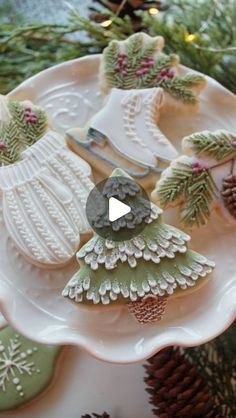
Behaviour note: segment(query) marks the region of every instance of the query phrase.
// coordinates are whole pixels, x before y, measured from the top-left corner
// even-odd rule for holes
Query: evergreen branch
[[[199,133],[195,133],[185,138],[184,139],[184,147],[189,149],[198,156],[209,156],[215,158],[218,162],[236,153],[236,149],[234,143],[234,139],[236,144],[236,139],[233,135],[226,131],[222,130],[214,132],[204,131]]]
[[[171,175],[164,178],[158,188],[158,197],[161,207],[165,208],[174,203],[176,204],[185,194],[189,184],[193,183],[193,177],[192,168],[190,164],[184,164],[178,162],[176,166],[171,166]]]
[[[160,86],[161,82],[157,80],[155,80],[157,75],[161,70],[165,68],[169,68],[177,64],[178,62],[178,56],[175,54],[165,55],[167,54],[160,53],[153,66],[150,70],[149,74],[146,75],[142,77],[142,83],[144,87],[150,87],[150,85],[155,86]]]
[[[10,164],[14,162],[19,158],[20,148],[20,144],[18,132],[16,125],[12,119],[9,123],[5,123],[1,133],[0,139],[0,143],[1,142],[5,144],[5,148],[4,149],[0,151],[0,166],[2,165],[6,165]]]
[[[68,21],[64,24],[51,24],[35,23],[25,24],[22,17],[21,27],[19,26],[20,16],[15,20],[15,11],[6,13],[10,20],[7,24],[0,19],[0,51],[1,55],[0,82],[0,89],[2,93],[7,93],[22,81],[36,73],[54,64],[96,52],[101,52],[112,39],[124,39],[135,31],[131,18],[127,15],[123,18],[115,17],[110,11],[105,9],[104,13],[113,21],[108,30],[88,19],[80,16],[77,10],[70,10]],[[178,51],[183,64],[216,78],[220,82],[236,93],[236,57],[235,50],[236,28],[234,24],[236,17],[236,9],[232,0],[225,0],[223,6],[217,1],[217,13],[212,13],[213,8],[211,2],[197,3],[190,0],[175,0],[170,3],[168,11],[160,14],[159,20],[145,12],[139,12],[140,28],[148,28],[148,33],[153,36],[161,34],[165,38],[167,54]],[[68,34],[81,32],[86,31],[91,39],[85,42],[78,40],[78,37],[68,38]],[[197,34],[195,42],[186,42],[186,32]],[[204,28],[203,32],[198,28],[202,28],[202,23],[209,14],[213,17]],[[212,52],[212,49],[220,49],[224,52]],[[4,16],[3,11],[0,15]]]
[[[204,82],[205,82],[205,80],[204,76],[194,73],[187,73],[185,76],[179,77],[178,76],[176,77],[179,83],[180,83],[184,86],[186,86],[193,87],[198,85]]]
[[[48,126],[47,116],[44,110],[36,106],[32,106],[32,109],[37,119],[36,123],[32,124],[25,121],[25,107],[22,103],[11,100],[9,103],[9,108],[13,118],[15,124],[18,130],[18,141],[22,147],[24,145],[31,146],[46,133]]]
[[[194,92],[191,88],[187,87],[185,87],[180,77],[176,77],[171,80],[164,80],[160,82],[160,86],[176,99],[180,99],[184,102],[186,103],[190,103],[194,104],[198,102],[198,100]]]
[[[161,206],[165,208],[174,204],[178,204],[182,198],[181,209],[181,221],[187,226],[191,226],[194,224],[201,225],[206,223],[210,215],[210,206],[214,196],[217,192],[217,188],[211,174],[210,169],[206,169],[199,166],[199,172],[194,171],[192,164],[186,164],[179,162],[173,166],[171,166],[171,175],[170,175],[163,179],[157,191],[157,195]]]
[[[191,184],[189,184],[185,192],[185,202],[181,208],[181,219],[183,223],[187,226],[191,226],[197,224],[198,226],[203,225],[207,222],[210,216],[210,206],[212,202],[214,194],[216,194],[217,190],[216,186],[212,177],[210,170],[205,170],[196,175],[195,173],[195,181]]]

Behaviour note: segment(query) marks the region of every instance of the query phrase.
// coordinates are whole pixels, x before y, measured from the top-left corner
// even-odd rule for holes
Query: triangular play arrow
[[[131,211],[131,207],[122,202],[117,199],[113,197],[112,197],[110,198],[109,199],[109,221],[112,222],[118,219],[127,214]]]

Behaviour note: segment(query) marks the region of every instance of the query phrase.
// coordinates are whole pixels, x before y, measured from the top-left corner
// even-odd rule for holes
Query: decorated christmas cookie
[[[9,409],[13,409],[28,402],[44,391],[52,380],[54,375],[58,356],[60,352],[60,348],[46,345],[37,344],[16,333],[14,329],[7,327],[0,331],[0,411],[4,411]]]
[[[136,209],[112,223],[108,221],[107,217],[101,215],[96,224],[97,228],[111,225],[115,235],[119,237],[122,231],[131,230],[142,223],[147,224],[142,232],[130,239],[123,241],[106,239],[96,235],[81,248],[77,255],[80,268],[63,290],[63,295],[75,302],[91,306],[98,305],[102,306],[117,304],[128,305],[129,311],[142,323],[151,322],[162,319],[168,298],[183,293],[188,289],[192,289],[205,282],[205,278],[212,270],[215,264],[203,256],[187,248],[190,237],[179,230],[162,222],[161,216],[162,210],[151,203],[151,213],[147,216],[145,205],[142,211],[138,203],[141,198],[139,185],[132,186],[123,179],[118,190],[116,186],[107,186],[104,193],[108,200],[112,197],[118,198],[124,203]],[[112,176],[129,178],[121,169],[115,169]]]
[[[30,101],[25,101],[21,102],[10,99],[8,97],[0,95],[0,166],[15,163],[20,157],[20,153],[24,148],[32,145],[45,134],[48,129],[49,124],[46,113],[42,108],[35,106]]]
[[[120,41],[112,40],[103,53],[101,68],[101,87],[104,92],[108,92],[113,86],[122,89],[136,89],[155,87],[162,87],[167,96],[165,107],[169,110],[181,106],[188,110],[196,107],[198,101],[197,97],[202,88],[204,87],[205,81],[204,77],[198,74],[191,72],[183,76],[180,73],[178,56],[173,54],[167,55],[162,52],[164,45],[164,39],[159,36],[154,38],[144,33],[138,33],[131,36],[126,41]]]
[[[113,88],[106,104],[90,121],[88,125],[85,129],[72,129],[67,132],[67,139],[69,146],[87,160],[96,170],[101,171],[104,176],[108,176],[113,168],[117,166],[121,166],[134,177],[142,179],[145,186],[156,180],[155,174],[161,172],[164,163],[176,158],[178,154],[175,148],[159,129],[157,124],[159,119],[160,109],[163,105],[164,96],[162,88],[124,90]]]
[[[78,249],[82,233],[87,235],[90,229],[85,214],[86,199],[93,185],[89,177],[91,173],[90,166],[67,148],[64,138],[48,128],[46,113],[41,109],[25,103],[7,100],[3,95],[1,101],[1,120],[0,135],[1,139],[0,150],[0,203],[2,210],[4,223],[9,235],[19,250],[30,262],[43,267],[57,267],[66,263],[72,258]]]
[[[165,208],[180,205],[180,218],[184,225],[188,227],[195,225],[199,226],[207,223],[211,215],[213,209],[217,210],[230,222],[235,223],[236,217],[236,135],[223,130],[214,132],[205,131],[191,135],[183,139],[183,150],[187,155],[178,158],[172,162],[169,168],[164,171],[155,189],[152,194],[154,201],[159,202],[162,207]]]
[[[50,131],[42,139],[22,153],[22,160],[10,166],[0,168],[0,190],[2,201],[3,218],[9,234],[20,251],[34,264],[47,267],[57,267],[68,262],[78,249],[81,233],[86,233],[90,230],[85,213],[86,199],[93,185],[89,178],[90,168],[84,161],[67,149],[63,138],[54,132]]]

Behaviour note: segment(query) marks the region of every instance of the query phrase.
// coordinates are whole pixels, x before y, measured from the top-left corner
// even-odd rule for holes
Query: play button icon
[[[131,212],[131,207],[124,203],[113,197],[112,196],[109,200],[109,221],[112,222],[113,222],[122,217],[130,212]]]
[[[86,204],[86,213],[88,221],[95,233],[106,239],[116,241],[122,241],[129,240],[135,236],[139,235],[145,227],[150,222],[151,210],[151,205],[146,192],[139,184],[131,179],[125,172],[120,169],[115,169],[110,177],[97,184],[92,190],[89,195]]]

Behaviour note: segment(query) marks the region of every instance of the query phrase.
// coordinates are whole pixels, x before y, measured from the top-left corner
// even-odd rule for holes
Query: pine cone
[[[153,295],[154,296],[148,296],[144,297],[141,301],[133,302],[129,303],[128,306],[130,313],[137,319],[139,323],[143,324],[152,322],[159,321],[161,320],[165,312],[168,297],[157,297]]]
[[[156,407],[153,410],[154,414],[160,418],[223,418],[218,412],[208,385],[206,381],[199,371],[196,365],[190,363],[178,348],[172,348],[171,347],[163,350],[150,359],[145,367],[147,374],[145,381],[148,387],[147,391],[150,395],[150,402]]]
[[[236,218],[236,176],[232,174],[231,174],[223,179],[223,184],[222,195],[224,203],[225,206],[233,217]]]

